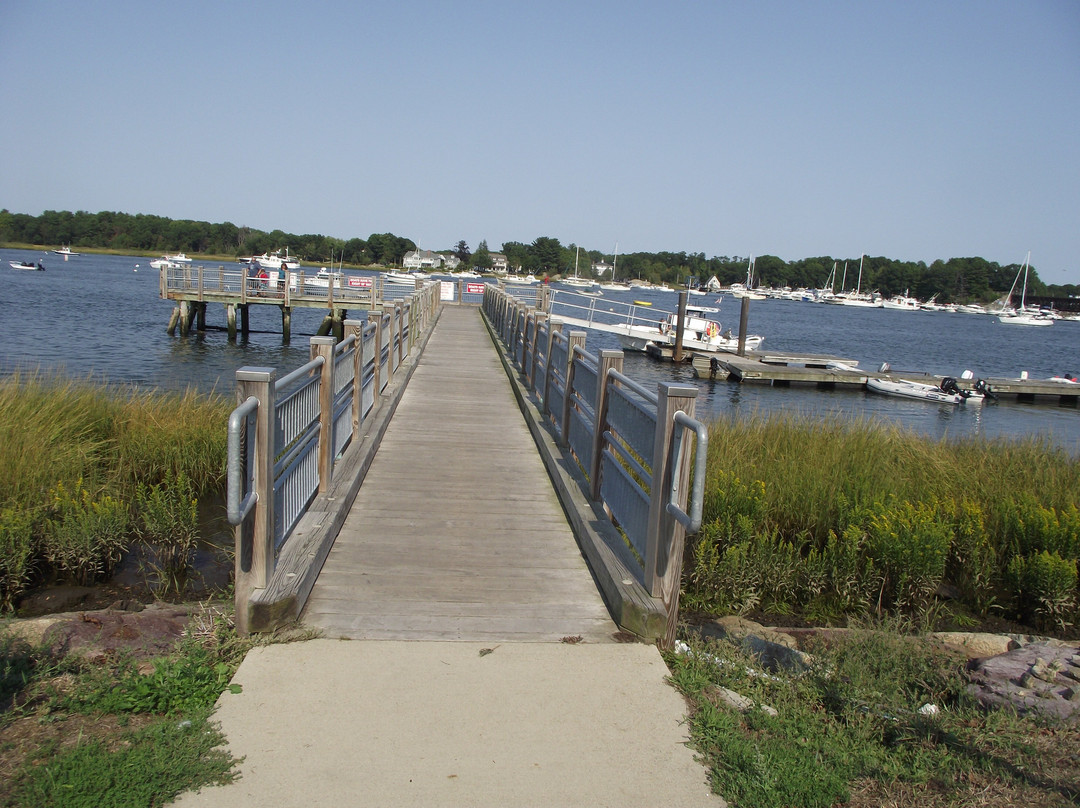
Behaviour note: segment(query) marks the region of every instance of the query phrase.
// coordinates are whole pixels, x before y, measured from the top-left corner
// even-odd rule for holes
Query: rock
[[[813,658],[799,650],[795,638],[779,630],[765,627],[754,621],[739,617],[730,616],[715,619],[696,627],[703,637],[725,639],[742,646],[744,650],[758,658],[763,666],[769,670],[784,669],[798,671],[809,669]]]
[[[1045,682],[1051,683],[1055,683],[1057,679],[1058,673],[1062,670],[1063,664],[1061,660],[1055,660],[1048,662],[1038,657],[1030,669],[1031,675]]]
[[[727,688],[717,686],[713,686],[710,690],[718,702],[724,703],[742,713],[749,712],[755,708],[755,703],[750,699]],[[768,705],[760,705],[761,710],[771,716],[775,717],[779,714],[775,709]]]
[[[1022,644],[1006,635],[977,632],[935,632],[930,636],[946,645],[962,651],[971,659],[978,659],[996,656],[1019,648]]]
[[[1008,652],[981,660],[969,673],[971,691],[982,704],[988,707],[1013,706],[1020,714],[1033,713],[1075,720],[1080,714],[1080,699],[1070,694],[1073,688],[1064,688],[1057,685],[1056,671],[1061,670],[1071,656],[1076,653],[1076,648],[1062,643],[1034,642]],[[1052,682],[1034,672],[1047,675],[1052,671],[1056,674]]]

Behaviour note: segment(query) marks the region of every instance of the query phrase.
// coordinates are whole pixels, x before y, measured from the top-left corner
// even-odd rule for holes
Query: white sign
[[[452,281],[440,281],[440,299],[446,301],[451,301],[455,299],[455,291],[456,283]]]

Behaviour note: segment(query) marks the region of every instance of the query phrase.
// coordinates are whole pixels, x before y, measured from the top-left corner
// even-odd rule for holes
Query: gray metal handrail
[[[693,480],[688,503],[689,513],[685,512],[676,505],[680,475],[674,473],[668,502],[666,509],[669,514],[683,525],[688,534],[696,534],[701,528],[706,471],[708,440],[708,430],[704,424],[680,410],[674,414],[675,423],[685,429],[692,429],[697,437]],[[677,468],[681,467],[683,442],[678,434],[673,441],[673,465]]]
[[[231,413],[228,424],[227,441],[228,452],[227,471],[227,516],[229,523],[235,526],[241,524],[252,511],[258,499],[257,493],[250,489],[250,475],[245,475],[245,469],[251,469],[251,457],[254,441],[252,435],[252,417],[257,411],[260,403],[257,397],[250,396]]]

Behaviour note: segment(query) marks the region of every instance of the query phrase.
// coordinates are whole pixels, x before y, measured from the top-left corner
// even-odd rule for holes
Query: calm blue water
[[[252,306],[250,337],[231,345],[224,330],[181,338],[165,334],[172,304],[158,297],[158,273],[149,267],[147,258],[85,255],[65,261],[59,256],[16,250],[0,250],[0,373],[9,374],[17,369],[60,369],[70,375],[172,390],[232,391],[235,370],[243,365],[270,366],[287,372],[308,360],[308,337],[315,332],[324,314],[318,310],[294,309],[292,344],[281,344],[279,310],[268,306]],[[769,350],[830,354],[858,360],[862,367],[875,368],[886,360],[895,368],[959,376],[967,368],[977,376],[1015,377],[1025,369],[1033,379],[1080,371],[1080,323],[1063,321],[1042,329],[1002,326],[993,317],[935,312],[904,312],[766,300],[751,303],[749,331],[764,335]],[[980,435],[988,437],[1037,435],[1080,455],[1080,411],[1074,408],[1003,401],[990,406],[944,406],[847,391],[824,391],[697,380],[689,367],[677,367],[628,353],[624,364],[629,375],[649,385],[666,379],[699,386],[698,415],[730,413],[738,415],[783,410],[818,416],[833,415],[891,420],[933,437]],[[637,291],[604,293],[610,300],[652,300],[656,308],[675,308],[676,294]],[[740,301],[724,298],[719,319],[737,332]],[[587,346],[590,351],[620,347],[613,335],[589,331]],[[43,257],[46,273],[11,271],[8,260],[35,261]],[[225,327],[223,306],[208,306],[208,325]],[[715,298],[694,298],[700,304]]]

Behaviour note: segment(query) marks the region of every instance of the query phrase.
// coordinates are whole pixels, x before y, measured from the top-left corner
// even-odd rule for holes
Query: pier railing
[[[562,323],[536,307],[493,286],[485,295],[483,311],[521,374],[521,382],[537,397],[539,413],[558,446],[574,461],[583,476],[583,487],[597,512],[607,516],[619,531],[608,531],[605,547],[584,547],[618,622],[620,609],[634,610],[635,593],[628,590],[624,571],[630,572],[649,598],[657,600],[665,618],[663,644],[674,643],[685,537],[700,530],[708,431],[694,418],[697,387],[660,383],[654,393],[622,373],[623,352],[605,350],[594,356],[585,350],[585,332],[564,332]],[[619,625],[633,622],[631,613]]]
[[[228,431],[228,519],[235,529],[236,622],[242,634],[266,627],[265,613],[283,609],[298,617],[329,546],[321,523],[304,532],[297,528],[318,498],[334,495],[337,468],[357,463],[348,454],[368,431],[368,421],[381,415],[380,397],[433,324],[439,305],[438,284],[430,283],[400,301],[368,312],[366,321],[346,320],[346,337],[339,343],[332,337],[311,337],[311,361],[279,378],[273,368],[243,367],[237,371],[237,407],[230,417]]]

